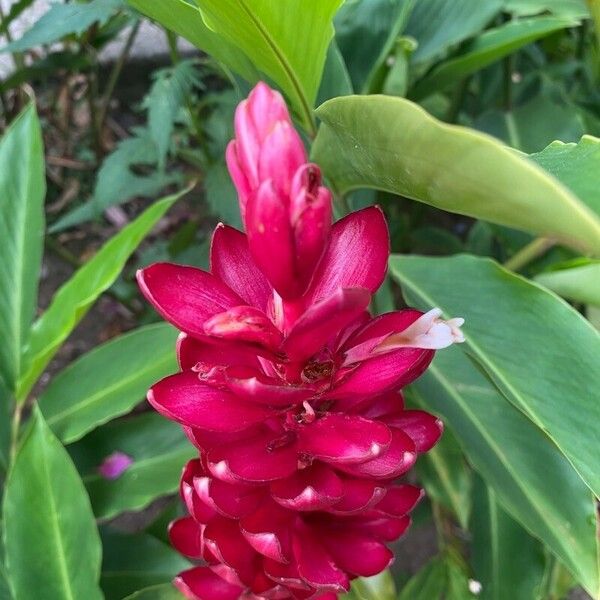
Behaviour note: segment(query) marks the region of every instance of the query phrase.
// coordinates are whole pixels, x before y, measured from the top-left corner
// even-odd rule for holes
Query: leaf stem
[[[531,262],[546,253],[549,249],[555,245],[555,241],[540,236],[522,248],[517,253],[504,263],[504,268],[514,271],[518,271]]]
[[[11,424],[11,434],[9,458],[9,471],[14,463],[18,447],[19,436],[19,432],[21,421],[23,408],[25,403],[22,399],[17,398]]]
[[[128,36],[124,46],[120,54],[111,71],[97,115],[98,129],[102,131],[112,96],[124,66],[129,56],[132,47],[141,25],[141,20],[138,20],[133,26]]]

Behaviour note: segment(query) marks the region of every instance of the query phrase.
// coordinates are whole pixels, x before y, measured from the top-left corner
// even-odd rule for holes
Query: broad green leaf
[[[418,0],[413,11],[405,32],[417,40],[419,45],[414,54],[414,62],[423,63],[439,56],[458,43],[476,35],[486,27],[500,12],[502,7],[503,0],[487,0],[483,2],[479,0]]]
[[[484,600],[529,600],[539,598],[545,570],[545,553],[541,543],[529,535],[526,530],[509,516],[499,503],[495,492],[479,478],[475,487],[472,532],[473,536],[471,554],[476,579],[483,585],[480,597]]]
[[[600,218],[567,189],[537,166],[490,137],[468,129],[439,122],[416,105],[404,99],[379,96],[350,96],[331,100],[319,107],[317,113],[323,122],[313,148],[313,158],[320,165],[342,193],[361,187],[371,187],[398,194],[453,212],[556,238],[571,246],[600,255]]]
[[[124,599],[125,600],[184,600],[184,596],[179,592],[176,589],[172,584],[164,584],[166,585],[153,586],[137,592]]]
[[[120,273],[128,259],[148,233],[177,199],[188,190],[184,190],[178,194],[167,197],[153,204],[111,239],[57,291],[49,307],[33,325],[30,342],[25,351],[23,360],[27,368],[19,381],[17,398],[23,400],[50,360],[77,324],[100,295],[111,286]]]
[[[572,301],[600,306],[600,262],[594,261],[589,263],[542,273],[535,277],[536,282],[553,291],[559,295]]]
[[[343,599],[352,600],[396,600],[396,589],[393,577],[389,569],[387,569],[377,575],[366,578],[359,578],[353,581],[350,592],[342,596]]]
[[[44,217],[43,206],[45,190],[44,156],[40,125],[33,104],[30,104],[9,127],[0,141],[0,253],[2,257],[0,264],[0,375],[9,389],[14,391],[17,380],[22,370],[21,353],[28,340],[32,321],[37,303],[37,288],[43,247],[44,229]]]
[[[191,567],[190,563],[168,545],[147,534],[128,535],[106,528],[101,532],[104,555],[102,566],[101,584],[106,600],[120,600],[125,596],[147,587],[168,583],[180,572]]]
[[[252,83],[259,80],[259,75],[255,68],[246,56],[235,44],[230,42],[207,27],[198,8],[183,0],[140,0],[127,0],[129,4],[146,16],[156,21],[164,27],[185,38],[195,46],[233,70]]]
[[[537,152],[556,139],[561,139],[569,142],[578,140],[585,131],[585,125],[582,117],[573,105],[557,101],[550,92],[544,92],[537,95],[532,99],[508,112],[497,110],[487,111],[474,121],[476,128],[497,137],[516,149],[525,152]],[[535,161],[535,154],[531,156]]]
[[[548,11],[556,15],[576,18],[589,17],[589,12],[585,0],[504,0],[503,4],[505,10],[519,16],[527,16],[537,14]]]
[[[417,464],[417,471],[429,497],[438,502],[453,512],[462,528],[467,530],[471,508],[471,497],[472,479],[470,471],[465,463],[462,452],[458,443],[451,431],[446,430],[436,446],[421,457]]]
[[[543,432],[518,410],[510,405],[499,391],[460,348],[454,347],[439,352],[427,373],[412,386],[414,394],[425,408],[440,416],[459,442],[470,462],[496,494],[503,507],[530,533],[544,542],[548,547],[590,591],[598,589],[599,581],[594,503],[592,495],[568,462]],[[417,303],[418,297],[405,292],[408,302]]]
[[[425,78],[415,86],[410,95],[414,99],[421,99],[437,91],[442,91],[460,81],[469,75],[491,64],[512,53],[519,48],[559,30],[577,25],[575,20],[553,17],[539,17],[535,18],[513,21],[499,27],[486,31],[469,43],[459,55],[444,62]]]
[[[154,197],[168,186],[183,183],[180,174],[173,172],[169,173],[155,169],[143,175],[135,172],[134,167],[156,165],[160,159],[155,141],[152,136],[150,130],[142,128],[134,128],[134,135],[119,142],[114,151],[105,158],[97,174],[93,195],[90,200],[68,212],[54,223],[48,230],[53,233],[99,217],[108,208],[116,204],[122,204],[136,197]]]
[[[597,467],[597,442],[600,438],[600,371],[596,362],[600,353],[600,336],[588,322],[570,306],[542,288],[503,269],[491,260],[463,255],[444,259],[395,256],[391,262],[392,273],[402,285],[404,291],[421,306],[439,307],[448,315],[464,316],[467,322],[465,349],[481,366],[510,402],[550,436],[596,495],[600,497],[600,472]]]
[[[185,463],[197,453],[178,425],[155,413],[146,413],[110,423],[95,430],[69,448],[75,458],[89,493],[96,516],[101,519],[107,519],[125,511],[142,509],[159,496],[173,493],[177,490],[181,471]],[[132,464],[118,479],[108,480],[100,476],[97,470],[104,460],[115,452],[121,452],[134,459]]]
[[[21,52],[37,46],[53,43],[70,34],[81,34],[96,22],[101,25],[107,22],[114,12],[124,6],[124,0],[93,0],[88,3],[75,2],[66,4],[58,3],[52,4],[47,12],[37,20],[32,28],[24,34],[21,38],[2,48],[1,52]]]
[[[99,425],[128,412],[145,397],[146,392],[153,383],[177,369],[174,348],[177,332],[169,325],[163,323],[142,327],[97,347],[74,362],[56,376],[45,390],[39,400],[39,406],[53,432],[66,444],[74,442]]]
[[[101,547],[89,500],[78,474],[67,453],[46,425],[39,411],[35,410],[30,428],[18,452],[7,483],[3,508],[4,538],[7,571],[13,588],[15,600],[92,600],[102,598],[98,583],[101,559]]]
[[[365,92],[374,88],[375,78],[381,79],[381,72],[387,58],[392,52],[395,42],[404,29],[411,12],[415,4],[415,0],[358,0],[344,3],[336,15],[335,20],[336,40],[348,66],[354,89]]]
[[[334,33],[332,22],[335,13],[343,0],[288,0],[284,2],[265,0],[196,0],[208,26],[238,47],[250,58],[254,65],[282,88],[291,100],[300,118],[309,131],[315,127],[312,113],[323,71],[327,50]]]
[[[556,140],[540,152],[530,155],[531,159],[555,177],[575,194],[598,215],[600,215],[600,195],[598,191],[600,187],[600,139],[589,135],[584,135],[578,143],[563,143]]]

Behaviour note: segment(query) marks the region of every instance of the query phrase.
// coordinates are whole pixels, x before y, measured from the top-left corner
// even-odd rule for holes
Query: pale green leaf
[[[162,323],[143,327],[116,338],[94,349],[80,358],[54,377],[39,399],[39,404],[48,424],[57,436],[66,444],[74,442],[94,428],[129,411],[144,398],[149,387],[156,381],[178,370],[174,351],[177,332],[170,325]]]
[[[536,282],[553,291],[559,295],[575,302],[600,306],[600,262],[589,262],[589,263],[542,273],[535,277]]]
[[[379,96],[349,96],[331,100],[322,105],[316,112],[323,122],[313,148],[313,157],[342,192],[362,187],[372,187],[424,202],[441,209],[556,238],[568,245],[600,255],[600,217],[551,176],[531,162],[490,137],[468,129],[439,122],[416,105],[404,99]]]
[[[355,579],[352,583],[351,589],[348,594],[344,594],[341,598],[348,600],[396,600],[396,589],[393,576],[388,568],[379,574],[371,577]]]
[[[179,592],[176,589],[172,584],[163,584],[165,585],[153,586],[139,591],[125,598],[124,600],[184,600],[184,596]]]
[[[111,239],[57,291],[49,307],[33,325],[30,342],[24,352],[24,363],[27,367],[19,381],[17,398],[23,400],[50,360],[77,324],[101,294],[110,287],[120,273],[128,259],[143,239],[177,199],[188,190],[163,199],[152,205]]]
[[[29,430],[18,452],[7,483],[3,509],[4,537],[7,569],[16,600],[100,600],[102,596],[98,583],[100,573],[101,547],[89,500],[78,474],[67,453],[46,425],[40,413],[36,410]]]
[[[519,16],[525,16],[537,14],[544,12],[550,12],[556,15],[577,18],[582,18],[589,17],[589,11],[584,0],[504,0],[504,9],[507,11]]]
[[[39,274],[43,248],[44,230],[44,219],[43,206],[45,190],[44,158],[41,131],[34,104],[30,104],[15,120],[6,131],[0,142],[0,253],[2,257],[0,264],[0,376],[10,390],[14,391],[17,380],[22,371],[21,353],[28,340],[36,306]]]

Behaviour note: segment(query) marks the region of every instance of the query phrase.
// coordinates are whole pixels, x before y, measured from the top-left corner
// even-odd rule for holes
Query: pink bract
[[[213,234],[210,272],[167,263],[155,264],[137,273],[141,290],[157,311],[182,332],[176,347],[181,371],[157,382],[147,396],[155,410],[180,424],[200,454],[184,468],[180,491],[190,515],[171,524],[172,545],[199,565],[178,575],[176,586],[188,597],[202,600],[334,598],[348,590],[352,578],[380,573],[394,558],[387,544],[402,535],[410,523],[409,514],[421,497],[421,489],[395,481],[412,467],[418,454],[430,450],[442,433],[442,422],[424,411],[405,410],[400,390],[427,370],[436,349],[461,341],[460,320],[443,321],[438,310],[425,314],[410,308],[372,318],[368,311],[371,297],[384,280],[390,250],[387,226],[382,211],[374,206],[351,214],[331,225],[331,193],[322,185],[318,166],[310,164],[280,95],[261,82],[237,109],[235,122],[236,138],[227,149],[228,165],[238,192],[246,234],[221,224]]]

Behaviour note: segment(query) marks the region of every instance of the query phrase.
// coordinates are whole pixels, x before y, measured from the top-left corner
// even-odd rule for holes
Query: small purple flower
[[[98,468],[98,471],[101,476],[106,479],[113,480],[118,479],[134,462],[132,458],[124,453],[117,451],[106,457],[102,463]]]

